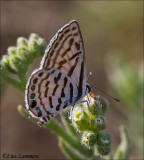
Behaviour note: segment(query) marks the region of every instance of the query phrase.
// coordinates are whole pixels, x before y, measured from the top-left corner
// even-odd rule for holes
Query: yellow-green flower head
[[[72,122],[73,126],[79,131],[83,131],[88,130],[95,131],[97,132],[102,130],[105,129],[105,124],[106,126],[105,120],[106,119],[102,116],[100,106],[101,105],[98,100],[96,100],[92,97],[88,96],[90,97],[85,96],[83,100],[84,102],[80,104],[74,106],[74,107],[71,114]]]

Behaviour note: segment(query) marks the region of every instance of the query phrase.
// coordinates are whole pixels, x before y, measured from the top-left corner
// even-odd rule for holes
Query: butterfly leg
[[[48,121],[47,116],[43,117],[42,117],[38,123],[37,123],[39,127],[41,127]]]
[[[88,106],[90,112],[95,115],[96,114],[92,112],[90,108],[89,104],[90,103],[86,100],[85,100],[80,103],[85,103],[86,102]]]
[[[89,102],[90,104],[90,100],[88,95],[86,95]]]
[[[37,124],[39,127],[42,127],[45,123],[49,121],[50,119],[47,118],[47,116],[44,117],[43,116]]]
[[[71,111],[72,112],[73,112],[74,106],[73,104]]]

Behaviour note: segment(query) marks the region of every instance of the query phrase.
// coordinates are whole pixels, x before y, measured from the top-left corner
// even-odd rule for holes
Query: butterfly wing
[[[49,120],[54,116],[60,111],[68,106],[73,104],[79,100],[84,94],[86,89],[86,72],[85,67],[84,48],[82,38],[79,27],[77,22],[73,20],[63,27],[57,33],[52,39],[46,50],[45,54],[41,62],[40,68],[34,71],[30,77],[27,84],[26,91],[26,96],[25,98],[27,110],[29,110],[31,114],[37,117],[41,117],[39,124],[40,126]]]
[[[59,70],[63,73],[71,78],[73,82],[77,85],[79,92],[79,97],[81,97],[86,88],[86,76],[84,50],[83,42],[81,34],[78,23],[74,20],[73,20],[60,29],[57,33],[52,39],[49,44],[44,56],[41,62],[40,68],[54,68]]]
[[[26,89],[26,96],[25,98],[27,110],[34,116],[38,117],[42,117],[40,123],[44,123],[51,119],[54,116],[60,111],[68,106],[73,103],[75,99],[74,97],[77,97],[77,88],[76,86],[71,79],[60,71],[56,69],[50,68],[52,69],[43,69],[35,70],[32,74],[28,81]]]

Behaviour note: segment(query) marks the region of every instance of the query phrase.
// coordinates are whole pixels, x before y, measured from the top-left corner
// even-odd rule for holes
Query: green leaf
[[[116,151],[114,155],[114,159],[123,160],[124,159],[128,159],[129,155],[129,153],[130,143],[128,134],[127,130],[125,126],[121,126],[120,128],[121,138],[121,142]]]

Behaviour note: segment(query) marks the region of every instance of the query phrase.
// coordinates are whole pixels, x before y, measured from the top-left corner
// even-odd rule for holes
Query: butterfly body
[[[31,75],[27,83],[26,90],[26,94],[25,98],[27,110],[34,116],[41,118],[39,124],[41,126],[53,117],[62,110],[69,106],[73,106],[77,103],[81,102],[82,98],[89,92],[89,88],[86,84],[86,77],[85,62],[83,42],[78,24],[75,20],[73,20],[60,29],[50,42],[47,48],[44,56],[41,62],[39,69],[35,70]]]

